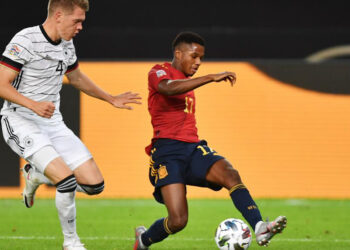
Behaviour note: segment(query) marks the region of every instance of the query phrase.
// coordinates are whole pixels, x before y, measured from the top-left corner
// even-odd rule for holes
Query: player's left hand
[[[131,110],[134,108],[125,104],[133,103],[136,104],[141,104],[141,102],[139,101],[141,98],[138,93],[126,92],[119,95],[113,96],[112,105],[118,108]]]
[[[230,72],[226,71],[221,73],[216,74],[212,74],[209,76],[211,76],[213,81],[218,82],[225,81],[225,82],[229,81],[232,87],[235,84],[236,80],[236,74],[234,72]]]

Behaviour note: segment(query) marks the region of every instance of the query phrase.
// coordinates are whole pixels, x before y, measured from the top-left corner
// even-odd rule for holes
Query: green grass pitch
[[[350,249],[350,200],[311,200],[305,199],[291,200],[261,199],[257,201],[264,218],[268,216],[272,219],[281,214],[288,216],[288,224],[283,234],[276,236],[267,249],[307,249]],[[78,217],[78,233],[88,250],[117,250],[132,249],[134,238],[133,228],[138,225],[144,225],[148,227],[158,218],[166,216],[166,208],[153,200],[142,199],[138,200],[132,199],[128,200],[108,199],[78,199],[77,203]],[[60,249],[63,240],[56,211],[54,200],[37,199],[34,208],[27,209],[19,199],[0,199],[0,250]],[[230,200],[189,200],[189,221],[187,227],[182,231],[151,247],[151,249],[177,249],[181,250],[190,249],[217,249],[214,240],[214,232],[220,221],[231,217],[243,219]],[[266,249],[257,245],[254,238],[252,244],[249,249]]]

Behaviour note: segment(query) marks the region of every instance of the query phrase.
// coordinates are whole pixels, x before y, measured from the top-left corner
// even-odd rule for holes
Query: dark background
[[[328,47],[350,43],[350,1],[328,0],[281,1],[263,0],[226,0],[208,1],[190,0],[162,1],[90,0],[91,9],[84,25],[86,29],[76,37],[75,41],[80,59],[137,60],[162,59],[171,57],[170,44],[177,33],[184,30],[192,30],[200,33],[207,40],[207,59],[227,59],[242,60],[258,58],[274,59],[283,58],[297,59],[304,58],[313,53]],[[23,1],[19,3],[12,1],[0,1],[0,6],[2,21],[0,25],[0,49],[4,47],[15,33],[23,28],[40,24],[46,19],[47,0],[33,1]]]

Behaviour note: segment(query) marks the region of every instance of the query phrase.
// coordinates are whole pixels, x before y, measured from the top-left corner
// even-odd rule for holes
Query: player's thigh
[[[44,172],[47,177],[55,184],[63,180],[67,177],[73,174],[73,173],[60,156],[51,161],[46,167]]]
[[[161,187],[161,191],[164,203],[166,206],[168,211],[169,217],[177,218],[181,217],[185,217],[186,221],[187,220],[188,214],[188,206],[186,196],[186,188],[185,184],[179,183],[176,183],[167,185]]]
[[[43,126],[43,128],[49,131],[48,134],[53,146],[72,171],[73,171],[81,165],[93,157],[87,148],[77,136],[62,122],[59,123],[52,126]]]
[[[216,151],[207,146],[206,141],[202,141],[197,144],[195,149],[192,155],[189,169],[186,176],[186,183],[192,185],[204,187],[209,187],[215,190],[219,190],[220,188],[214,185],[213,187],[206,178],[207,174],[216,162],[223,160],[224,158],[216,153]]]
[[[228,189],[229,189],[238,184],[242,183],[240,176],[237,170],[235,170],[229,162],[225,159],[222,159],[214,163],[207,173],[206,177],[207,181],[224,187]]]
[[[86,161],[76,168],[73,171],[76,178],[77,182],[81,184],[92,185],[100,183],[103,181],[103,177],[96,163],[93,158],[90,158],[90,159]]]
[[[161,189],[163,186],[167,186],[172,184],[179,183],[185,184],[185,171],[186,165],[183,161],[179,160],[169,159],[160,159],[154,158],[157,160],[153,161],[151,159],[151,165],[149,171],[149,179],[151,183],[155,188],[153,195],[156,200],[161,203],[164,203],[164,198],[163,200]]]
[[[50,128],[50,138],[55,148],[60,155],[64,161],[74,173],[78,183],[92,185],[103,182],[103,178],[101,173],[96,163],[93,159],[91,154],[87,148],[77,136],[62,122],[55,128]]]

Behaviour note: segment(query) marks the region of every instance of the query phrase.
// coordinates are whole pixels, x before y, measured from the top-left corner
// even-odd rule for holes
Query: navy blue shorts
[[[162,197],[160,190],[160,187],[170,184],[178,183],[182,183],[186,185],[190,185],[210,188],[216,191],[220,190],[222,187],[206,181],[206,175],[211,166],[217,161],[225,158],[216,154],[216,152],[207,146],[207,142],[203,140],[197,143],[191,143],[169,139],[158,139],[154,144],[151,153],[149,175],[150,181],[155,188],[153,195],[156,200],[161,203],[164,203]]]

